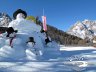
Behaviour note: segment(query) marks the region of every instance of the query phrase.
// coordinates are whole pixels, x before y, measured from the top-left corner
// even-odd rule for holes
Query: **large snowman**
[[[56,56],[60,55],[59,48],[58,44],[54,42],[51,42],[47,44],[49,45],[48,47],[45,43],[46,34],[45,33],[41,33],[40,30],[41,30],[41,26],[40,26],[36,24],[31,21],[24,19],[27,17],[27,13],[24,11],[20,9],[16,10],[18,11],[15,11],[13,15],[14,19],[11,23],[10,21],[8,28],[10,28],[19,31],[16,33],[12,32],[14,33],[8,35],[7,34],[8,33],[4,33],[2,37],[4,38],[0,38],[1,41],[0,46],[1,44],[0,49],[0,61],[2,61],[2,60],[4,61],[13,60],[11,61],[16,60],[29,60],[48,59],[58,57]],[[6,35],[8,36],[7,38]]]
[[[14,20],[11,22],[10,22],[8,27],[13,27],[14,30],[18,30],[19,31],[15,34],[16,36],[12,41],[12,46],[13,46],[11,49],[9,42],[10,44],[10,38],[6,38],[5,42],[7,43],[2,47],[0,48],[1,54],[0,52],[0,56],[3,55],[5,59],[6,58],[11,59],[16,59],[14,60],[19,59],[23,60],[22,59],[23,57],[23,59],[25,58],[29,60],[29,59],[33,60],[38,58],[36,57],[40,58],[38,57],[42,56],[43,52],[43,44],[41,36],[42,38],[42,34],[40,33],[41,27],[42,26],[37,25],[31,21],[24,19],[27,17],[27,13],[24,11],[20,9],[18,9],[18,10],[14,12],[13,16],[15,20]],[[25,43],[30,39],[28,38],[32,37],[34,39],[35,43],[33,46],[32,42]]]

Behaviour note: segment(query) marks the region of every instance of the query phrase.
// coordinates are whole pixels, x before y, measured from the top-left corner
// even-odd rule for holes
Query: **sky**
[[[14,10],[15,12],[17,9],[21,9],[26,11],[29,17],[30,15],[35,16],[39,16],[41,19],[41,17],[43,14],[43,8],[44,10],[44,14],[47,18],[47,24],[48,24],[57,28],[61,30],[66,31],[74,24],[78,21],[82,21],[86,19],[92,20],[96,20],[96,0],[0,0],[0,12],[4,12],[8,14],[9,14],[9,16],[13,17]]]

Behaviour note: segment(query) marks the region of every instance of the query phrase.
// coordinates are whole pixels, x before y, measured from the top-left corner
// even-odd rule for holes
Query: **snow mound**
[[[3,60],[9,59],[12,60],[10,59],[15,60],[21,59],[21,58],[26,56],[24,48],[19,46],[20,47],[17,46],[13,48],[10,48],[12,47],[5,45],[7,46],[2,47],[0,50],[0,60],[4,59]]]

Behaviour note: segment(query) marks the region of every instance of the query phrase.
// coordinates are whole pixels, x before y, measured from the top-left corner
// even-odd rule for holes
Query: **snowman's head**
[[[16,19],[24,19],[25,18],[24,14],[20,13],[18,15],[17,13]]]
[[[26,18],[27,17],[27,13],[24,11],[20,9],[19,9],[13,13],[13,15],[14,19],[21,18]]]

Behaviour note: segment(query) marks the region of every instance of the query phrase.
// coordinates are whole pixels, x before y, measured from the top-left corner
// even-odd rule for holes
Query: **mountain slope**
[[[7,14],[5,13],[0,13],[0,27],[7,27],[8,26],[10,21],[12,21],[11,17]]]
[[[91,40],[95,37],[93,36],[96,36],[96,21],[94,20],[95,21],[87,20],[85,18],[85,20],[81,22],[79,21],[74,24],[68,31],[67,33],[68,33],[75,36],[79,37],[83,39],[88,39],[86,40],[93,41]]]

